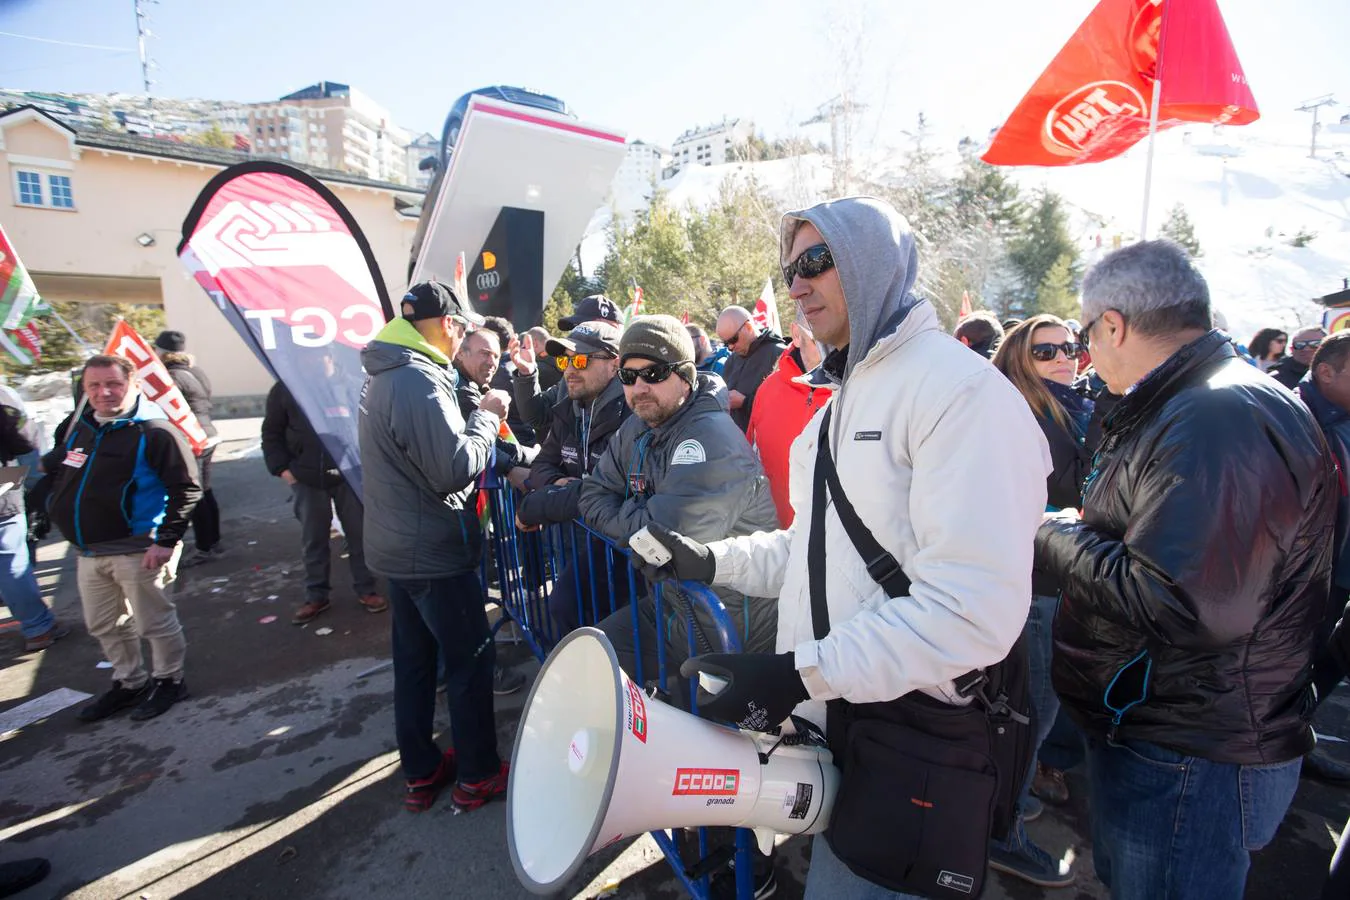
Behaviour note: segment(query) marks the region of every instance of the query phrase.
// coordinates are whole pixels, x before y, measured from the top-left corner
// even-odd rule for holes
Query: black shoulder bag
[[[826,739],[843,776],[826,837],[833,852],[858,876],[891,890],[936,898],[978,897],[984,887],[989,839],[1005,836],[1014,818],[1016,802],[1029,767],[1034,733],[1027,693],[1028,674],[1025,650],[1020,637],[1007,658],[992,667],[967,673],[954,681],[959,695],[972,698],[970,706],[952,706],[916,691],[887,702],[854,704],[842,699],[827,702]],[[827,487],[837,515],[872,577],[891,598],[908,596],[912,584],[895,558],[880,545],[856,513],[840,485],[828,442],[831,409],[827,409],[819,433],[808,549],[809,590],[815,639],[825,639],[830,629],[825,586],[825,519]]]

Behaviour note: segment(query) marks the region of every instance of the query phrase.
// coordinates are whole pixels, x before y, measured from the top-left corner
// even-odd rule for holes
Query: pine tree
[[[1060,257],[1046,274],[1038,288],[1036,298],[1036,306],[1039,313],[1054,315],[1063,319],[1078,318],[1081,313],[1081,306],[1074,287],[1073,259],[1066,253]]]
[[[1170,239],[1183,247],[1191,258],[1200,258],[1203,254],[1192,223],[1182,203],[1177,203],[1169,212],[1166,220],[1160,230],[1161,236]]]
[[[1070,286],[1075,285],[1079,274],[1077,269],[1078,251],[1068,232],[1067,218],[1060,196],[1048,190],[1042,190],[1017,234],[1010,240],[1008,261],[1016,275],[1016,283],[1005,306],[1015,309],[1025,316],[1041,311],[1038,301],[1039,293],[1052,269],[1066,256]]]
[[[201,146],[222,149],[234,149],[234,142],[221,128],[218,123],[213,123],[208,129],[195,136],[192,142]]]

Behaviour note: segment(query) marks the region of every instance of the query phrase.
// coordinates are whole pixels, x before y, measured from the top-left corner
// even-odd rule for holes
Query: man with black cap
[[[531,470],[530,483],[534,490],[521,499],[517,508],[517,525],[528,532],[549,524],[576,519],[582,478],[590,473],[630,411],[617,377],[620,329],[606,320],[577,325],[565,339],[549,339],[544,349],[562,371],[566,394],[553,407],[551,425]],[[569,564],[558,577],[549,603],[551,616],[562,635],[584,623],[590,603],[578,604],[577,585],[591,585],[584,546],[574,555],[579,573]],[[616,579],[616,597],[596,598],[601,609],[627,602],[627,579]],[[591,558],[601,562],[606,548],[596,540]],[[597,591],[606,580],[603,575],[597,579]]]
[[[620,340],[618,376],[633,414],[617,431],[591,475],[581,482],[579,509],[587,525],[624,547],[635,532],[653,523],[707,541],[777,529],[777,518],[765,476],[751,448],[727,412],[726,385],[717,377],[695,373],[693,342],[683,325],[672,316],[660,315],[635,318]],[[748,651],[772,649],[776,622],[775,601],[732,591],[719,592]],[[614,645],[621,664],[632,673],[635,653],[631,612],[623,609],[599,624]],[[656,674],[656,617],[652,602],[639,603],[644,679]],[[687,617],[676,615],[666,633],[667,666],[676,666],[688,656]],[[703,645],[712,646],[708,637],[716,633],[708,617],[696,615]],[[666,600],[676,604],[674,591],[667,591]]]
[[[553,409],[566,392],[561,382],[545,390],[540,387],[540,362],[532,345],[528,349],[523,347],[511,356],[516,370],[513,374],[512,387],[516,410],[521,420],[542,431],[549,427]],[[602,294],[586,296],[574,306],[573,314],[558,319],[559,330],[570,331],[583,323],[604,321],[619,325],[621,320],[618,307]]]
[[[179,564],[180,569],[189,568],[222,555],[224,551],[220,543],[220,511],[212,490],[210,477],[212,458],[220,437],[211,419],[212,403],[212,390],[209,378],[196,364],[193,356],[186,352],[186,337],[180,330],[164,330],[155,338],[154,349],[208,437],[208,444],[197,457],[200,484],[202,491],[201,499],[193,509],[191,519],[196,547],[190,552],[185,552]]]
[[[406,784],[405,806],[411,811],[425,811],[444,787],[454,781],[453,802],[462,809],[474,809],[506,791],[508,765],[498,755],[492,696],[495,649],[485,612],[486,599],[477,573],[484,538],[475,511],[467,503],[477,478],[491,462],[496,434],[510,404],[505,392],[489,390],[466,422],[458,407],[451,364],[471,328],[484,322],[444,285],[428,282],[412,286],[402,299],[401,317],[387,324],[361,354],[368,377],[360,405],[359,435],[365,482],[365,542],[368,567],[388,578],[393,620],[394,697],[396,737]],[[443,659],[454,748],[442,754],[433,738],[438,656]]]

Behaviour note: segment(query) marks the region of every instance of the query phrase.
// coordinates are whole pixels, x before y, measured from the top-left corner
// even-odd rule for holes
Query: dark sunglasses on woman
[[[835,264],[830,249],[826,244],[822,243],[806,248],[795,259],[783,266],[783,273],[786,285],[791,288],[795,276],[799,275],[807,280],[817,277],[834,268]]]
[[[662,363],[641,369],[633,369],[625,367],[620,367],[617,372],[621,384],[632,387],[640,379],[649,384],[655,384],[663,382],[668,379],[675,369],[674,365]]]
[[[1067,342],[1058,344],[1048,343],[1040,343],[1031,345],[1030,352],[1033,359],[1042,362],[1054,360],[1059,352],[1063,352],[1066,357],[1071,360],[1076,359],[1082,354],[1083,348],[1080,343]]]

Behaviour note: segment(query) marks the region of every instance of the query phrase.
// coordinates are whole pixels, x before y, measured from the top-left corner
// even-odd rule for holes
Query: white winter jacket
[[[951,684],[953,678],[1002,659],[1020,634],[1029,613],[1034,538],[1046,504],[1046,478],[1051,469],[1048,447],[1022,395],[985,360],[942,332],[931,304],[919,302],[893,332],[881,338],[851,370],[833,400],[832,449],[842,488],[879,543],[895,556],[912,582],[911,596],[890,599],[870,576],[832,508],[826,513],[826,585],[831,630],[824,640],[815,641],[808,590],[807,557],[816,448],[822,413],[816,415],[790,449],[790,492],[795,518],[792,528],[715,542],[716,582],[753,596],[779,596],[777,652],[792,652],[811,697],[796,712],[824,727],[824,701],[840,697],[856,703],[892,700],[915,689],[951,703],[961,703]]]

